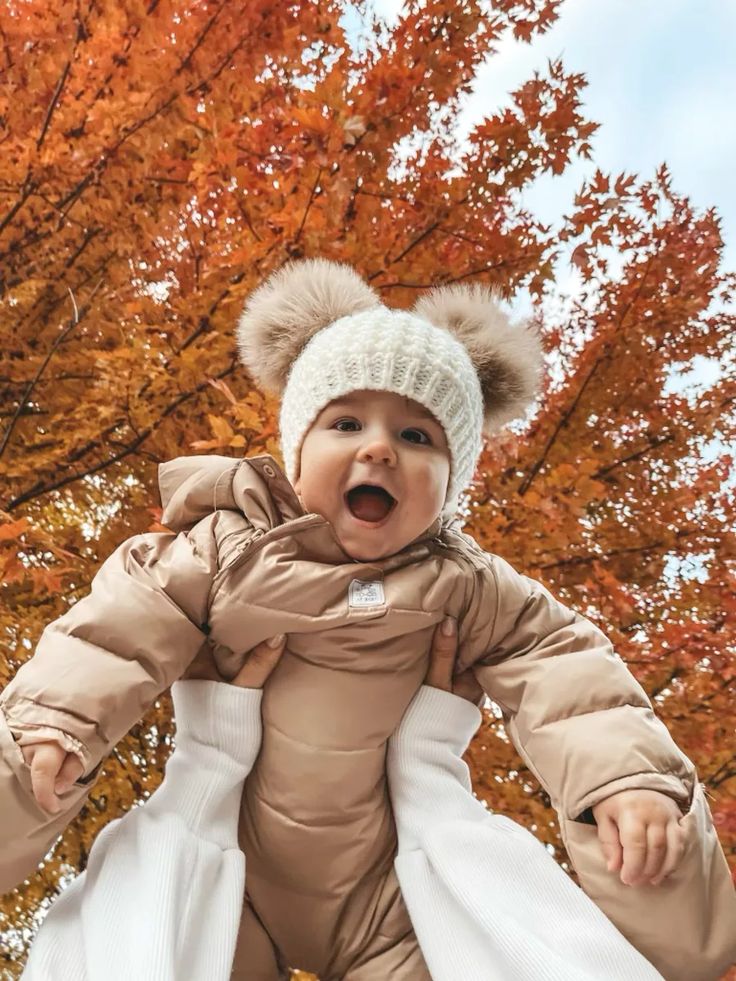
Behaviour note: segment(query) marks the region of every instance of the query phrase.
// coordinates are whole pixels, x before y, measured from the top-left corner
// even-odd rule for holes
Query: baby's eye
[[[336,421],[332,426],[341,432],[346,432],[357,431],[359,428],[359,423],[354,419],[344,418]],[[356,427],[354,428],[341,428],[346,426],[347,427]]]
[[[424,431],[413,428],[407,428],[402,431],[402,436],[412,442],[425,445],[430,445],[431,441],[428,435]]]

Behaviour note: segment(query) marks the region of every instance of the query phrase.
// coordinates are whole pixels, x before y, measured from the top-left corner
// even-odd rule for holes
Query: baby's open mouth
[[[345,497],[348,508],[353,516],[363,521],[372,522],[379,522],[386,518],[397,502],[390,493],[380,486],[367,484],[360,484],[347,492]]]

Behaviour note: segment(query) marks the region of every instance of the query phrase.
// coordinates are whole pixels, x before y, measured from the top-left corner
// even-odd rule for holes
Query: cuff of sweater
[[[459,756],[463,754],[482,721],[482,714],[479,708],[466,699],[438,688],[423,685],[416,694],[406,711],[394,737],[398,741],[416,737],[427,738],[445,743]]]
[[[174,683],[171,688],[178,737],[179,741],[186,738],[215,748],[226,753],[238,762],[250,765],[260,744],[262,731],[261,713],[262,689],[243,688],[217,681],[199,680],[179,681]]]

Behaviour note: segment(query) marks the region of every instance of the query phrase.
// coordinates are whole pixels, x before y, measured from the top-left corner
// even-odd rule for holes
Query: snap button
[[[275,470],[268,464],[263,465],[263,471],[268,478],[275,478],[276,474]]]

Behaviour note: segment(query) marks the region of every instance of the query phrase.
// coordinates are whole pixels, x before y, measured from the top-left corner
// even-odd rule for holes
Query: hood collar
[[[287,479],[272,457],[266,455],[241,459],[212,455],[177,457],[158,467],[158,481],[163,510],[161,522],[175,532],[186,530],[215,510],[239,510],[257,528],[264,532],[285,522],[304,515],[300,502]]]
[[[324,544],[317,551],[326,553],[318,557],[334,562],[381,566],[392,560],[393,556],[370,563],[363,563],[348,556],[337,539],[330,523],[320,516],[306,513],[286,475],[271,455],[263,455],[238,459],[214,455],[206,455],[179,457],[158,466],[158,481],[163,510],[161,523],[175,532],[187,530],[214,510],[238,510],[263,534],[287,522],[302,518],[317,529],[324,525],[329,530],[329,543],[324,536],[310,536],[316,546],[318,537]],[[439,538],[443,529],[442,517],[438,517],[432,525],[406,546],[397,555],[412,554],[416,547],[430,540]]]

